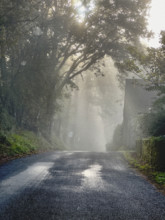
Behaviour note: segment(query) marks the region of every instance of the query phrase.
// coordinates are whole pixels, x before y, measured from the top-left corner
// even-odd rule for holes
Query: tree
[[[163,85],[165,81],[165,33],[163,30],[161,33],[160,43],[161,41],[161,47],[159,48],[141,47],[131,46],[127,49],[130,53],[128,58],[122,61],[117,63],[117,67],[118,67],[120,71],[125,72],[125,74],[131,72],[143,79],[147,82],[151,89],[157,88],[161,91]]]
[[[147,35],[146,24],[146,13],[150,0],[129,0],[125,1],[121,0],[96,0],[80,1],[79,7],[85,7],[81,22],[78,18],[80,15],[75,3],[75,1],[47,0],[40,1],[34,0],[28,1],[23,1],[1,0],[0,23],[1,34],[0,39],[1,51],[0,64],[1,80],[1,92],[0,102],[16,120],[18,125],[30,129],[44,133],[44,130],[50,133],[52,118],[58,106],[56,101],[61,95],[65,84],[75,88],[74,77],[84,72],[90,68],[95,68],[99,71],[98,64],[106,55],[110,56],[115,61],[123,60],[131,52],[127,50],[129,45],[133,45],[139,41],[139,38]]]
[[[161,45],[159,48],[145,48],[129,47],[130,54],[129,58],[123,62],[117,64],[120,70],[125,71],[125,73],[132,72],[139,77],[146,81],[146,89],[150,91],[151,90],[156,90],[158,95],[158,96],[152,107],[152,112],[143,114],[143,117],[139,121],[142,131],[143,136],[158,136],[165,135],[165,32],[162,30],[160,39]]]
[[[140,128],[142,133],[141,137],[156,136],[164,136],[165,134],[165,111],[160,111],[156,112],[146,113],[142,115],[138,122],[139,122]]]
[[[117,64],[117,65],[120,70],[121,71],[126,73],[131,72],[146,81],[146,89],[149,90],[157,90],[158,92],[159,100],[158,98],[154,105],[155,108],[160,107],[158,108],[163,110],[163,106],[165,103],[165,31],[162,31],[160,40],[161,44],[162,45],[158,48],[145,48],[129,47],[130,55],[128,59]]]

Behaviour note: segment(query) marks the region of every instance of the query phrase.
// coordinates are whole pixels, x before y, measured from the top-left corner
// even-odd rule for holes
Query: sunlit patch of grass
[[[28,131],[17,131],[17,133],[11,134],[0,134],[0,164],[1,162],[1,161],[5,161],[10,159],[24,156],[36,153],[49,151],[52,150],[65,150],[65,146],[57,139],[59,138],[54,138],[52,142],[49,142],[41,136],[38,136],[32,132]]]
[[[10,155],[14,156],[15,155],[23,154],[27,154],[35,152],[38,148],[37,144],[31,140],[26,137],[16,134],[11,134],[13,135],[9,136],[10,147],[9,154]]]

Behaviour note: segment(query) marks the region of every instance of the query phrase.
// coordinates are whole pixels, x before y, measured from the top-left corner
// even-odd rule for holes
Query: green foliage
[[[6,156],[8,153],[8,148],[10,147],[10,143],[7,136],[3,133],[0,133],[0,158],[2,154],[2,156]]]
[[[127,151],[123,152],[124,156],[125,156],[126,160],[128,160],[130,164],[134,167],[139,169],[141,171],[147,171],[152,169],[150,165],[147,163],[145,163],[139,160],[139,158],[137,157],[135,152],[125,152]]]
[[[138,165],[137,167],[142,170],[144,170],[148,168],[150,167],[152,170],[163,171],[165,170],[165,137],[163,136],[159,136],[161,137],[153,137],[146,139],[142,139],[142,140],[137,142],[136,145],[136,160],[142,161],[140,163],[140,168]],[[149,164],[149,167],[148,166]]]
[[[126,49],[128,45],[131,45],[147,34],[146,25],[146,17],[149,0],[125,1],[123,5],[123,0],[107,1],[100,1],[94,0],[95,8],[92,12],[89,6],[91,0],[84,6],[88,9],[83,22],[78,22],[78,12],[73,1],[46,0],[40,1],[36,0],[24,1],[1,0],[0,15],[0,99],[0,103],[8,114],[13,117],[18,127],[31,130],[37,133],[42,133],[45,137],[49,136],[52,125],[52,119],[58,108],[57,102],[65,85],[75,88],[77,87],[72,80],[76,76],[87,70],[93,66],[106,55],[112,57],[114,61],[122,60],[124,56],[127,57],[129,53]],[[5,119],[6,130],[11,128]]]
[[[157,111],[159,112],[148,113],[144,114],[139,120],[140,127],[144,136],[144,137],[151,136],[161,136],[165,135],[165,111]]]
[[[154,172],[153,175],[155,180],[158,184],[165,185],[165,172]]]
[[[142,142],[142,151],[141,156],[142,160],[146,162],[148,164],[155,170],[165,170],[165,137],[152,137],[148,139],[143,139]]]
[[[164,93],[164,91],[162,91],[162,86],[165,82],[165,61],[164,40],[163,42],[164,36],[164,32],[161,32],[161,40],[160,40],[162,44],[160,48],[145,48],[138,45],[139,46],[129,46],[128,49],[129,53],[130,51],[130,55],[129,59],[125,59],[123,63],[123,61],[117,63],[119,70],[128,74],[128,72],[134,73],[136,75],[145,80],[148,84],[149,89],[154,90],[156,89]]]
[[[53,150],[64,150],[65,148],[56,137],[56,141],[54,141],[51,143],[50,143],[43,138],[36,135],[32,132],[26,131],[18,131],[17,134],[9,134],[3,135],[5,134],[0,134],[0,159],[7,157],[17,157],[30,154],[35,153]]]
[[[7,109],[3,108],[1,108],[0,115],[0,131],[8,131],[12,129],[13,127],[14,125],[15,127],[15,121],[13,117],[8,113]]]
[[[140,159],[130,152],[125,152],[123,153],[126,159],[129,163],[132,166],[136,168],[144,174],[154,183],[158,184],[163,187],[165,186],[165,172],[157,172],[153,171],[153,169],[148,163],[144,163],[144,161],[140,160]]]
[[[28,138],[27,134],[26,133],[26,137],[19,134],[9,134],[4,136],[3,135],[3,139],[6,141],[2,141],[2,138],[0,140],[1,151],[0,152],[0,157],[17,156],[17,155],[19,156],[33,153],[37,151],[39,147],[35,142],[36,139],[37,141],[37,137],[36,136],[34,140]]]
[[[36,148],[39,146],[35,145],[35,142],[33,142],[25,137],[21,136],[17,134],[12,134],[9,138],[10,146],[10,150],[9,154],[11,155],[20,154],[26,154],[34,152],[34,151],[38,149]]]
[[[164,109],[165,101],[165,96],[164,98],[165,90],[165,85],[164,87],[165,81],[165,31],[160,32],[160,39],[161,47],[157,48],[151,48],[141,47],[141,45],[138,45],[130,46],[127,48],[130,53],[130,56],[123,61],[123,60],[119,62],[116,64],[119,70],[127,75],[128,75],[129,72],[133,73],[142,79],[146,82],[146,88],[148,91],[155,90],[157,91],[159,96],[157,100],[154,105],[155,108],[160,109]]]
[[[9,145],[10,144],[7,138],[7,137],[4,133],[0,133],[0,144],[4,144]]]

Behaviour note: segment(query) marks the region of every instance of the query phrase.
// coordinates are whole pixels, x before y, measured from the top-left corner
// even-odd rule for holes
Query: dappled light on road
[[[103,183],[103,179],[101,177],[101,172],[102,166],[98,164],[93,164],[95,165],[92,165],[87,169],[82,172],[83,178],[84,176],[83,183],[83,187],[88,188],[98,189],[99,188],[104,188]]]
[[[13,196],[13,194],[17,194],[20,191],[27,185],[27,186],[31,184],[35,179],[37,185],[38,184],[45,178],[45,177],[49,172],[50,167],[54,166],[52,162],[40,162],[38,163],[33,164],[35,165],[30,166],[25,170],[5,180],[0,183],[0,191],[1,197],[0,204],[4,202],[6,200],[10,198],[10,196]]]

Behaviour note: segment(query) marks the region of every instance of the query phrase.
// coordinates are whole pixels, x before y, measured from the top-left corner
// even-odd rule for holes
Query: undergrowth
[[[53,142],[49,142],[41,136],[38,136],[32,132],[26,131],[17,131],[17,133],[12,134],[10,133],[6,134],[0,133],[0,162],[6,159],[6,160],[14,158],[37,153],[42,152],[53,150],[65,150],[65,148],[58,138],[53,138]]]
[[[135,153],[125,152],[123,153],[126,159],[132,167],[136,168],[146,176],[147,176],[149,180],[150,180],[158,186],[158,188],[162,189],[165,194],[165,172],[160,172],[153,169],[149,164],[145,163],[140,159],[137,157]]]

